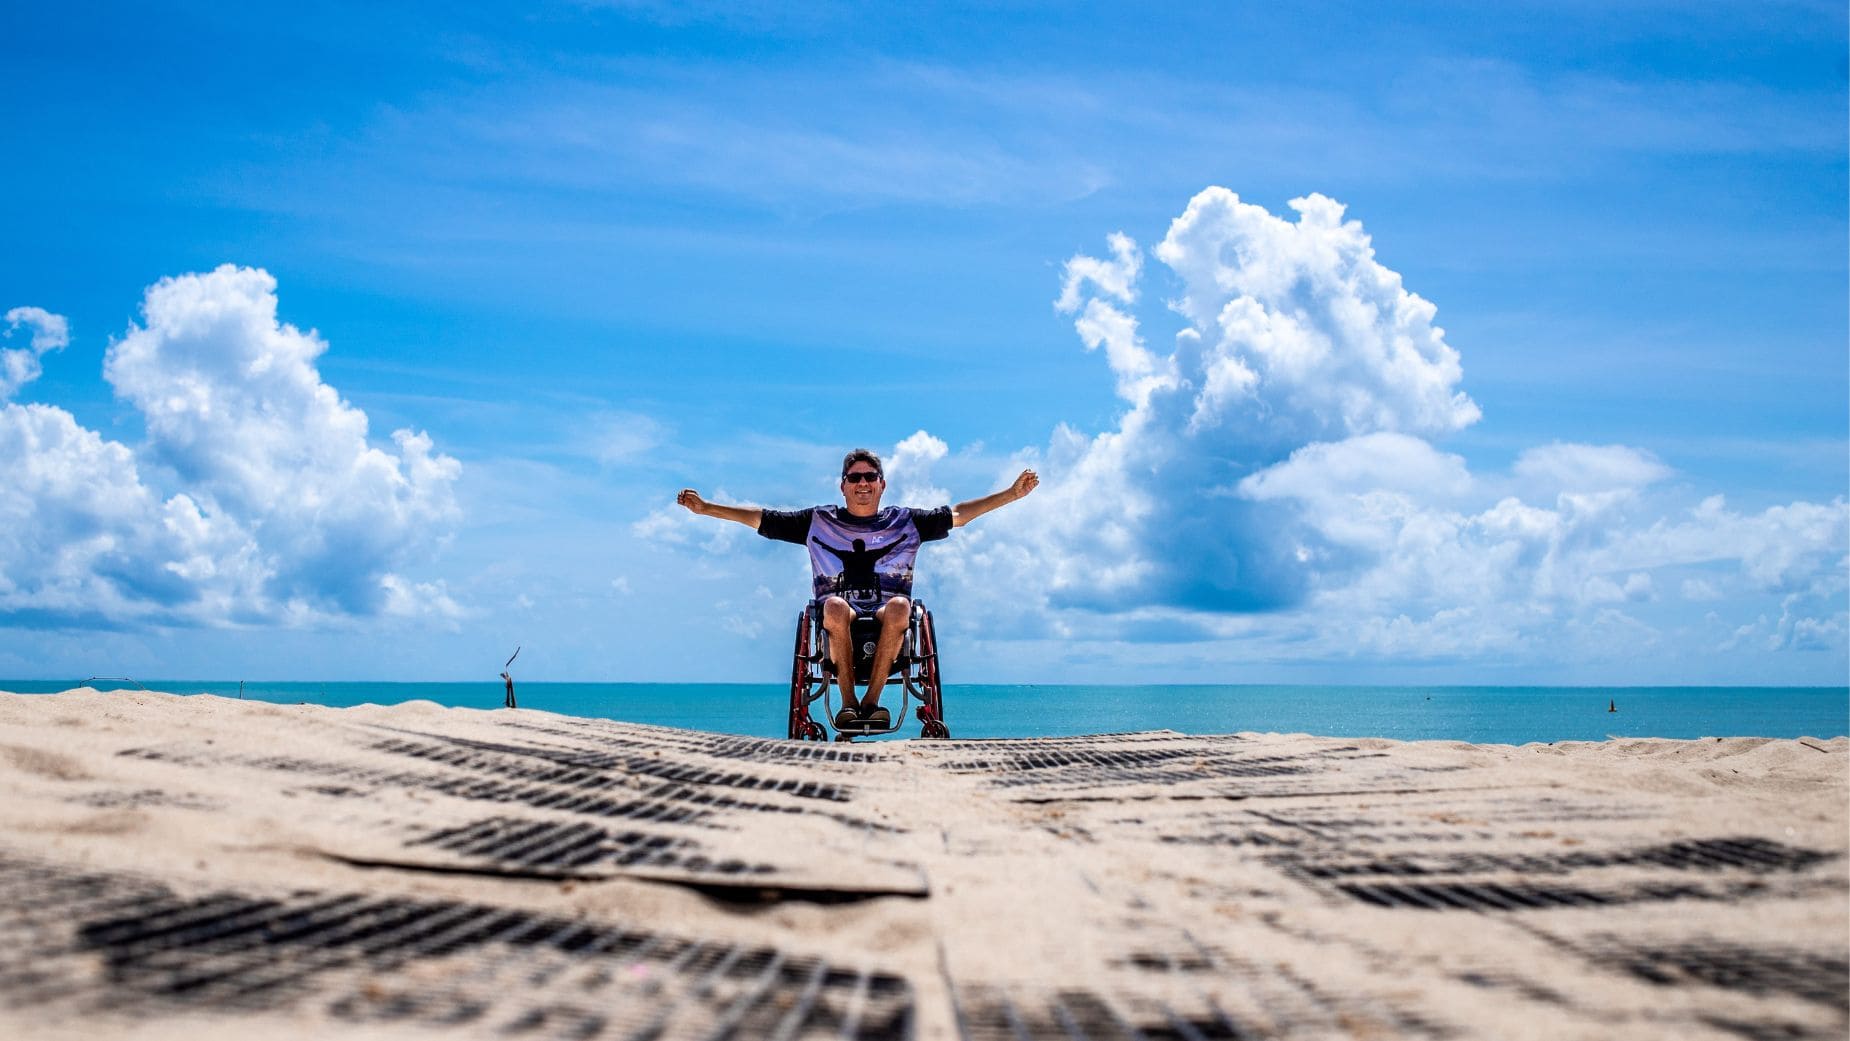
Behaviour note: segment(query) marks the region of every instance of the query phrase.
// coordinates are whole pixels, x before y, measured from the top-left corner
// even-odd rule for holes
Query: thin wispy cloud
[[[1337,171],[1345,182],[1409,176],[1520,181],[1584,176],[1589,165],[1616,159],[1762,153],[1831,154],[1841,142],[1815,118],[1840,98],[1737,83],[1634,81],[1590,74],[1554,74],[1548,79],[1504,61],[1432,61],[1390,73],[1376,100],[1309,85],[1231,86],[1166,69],[1137,76],[1036,76],[864,59],[765,67],[741,78],[736,69],[632,65],[612,81],[556,77],[488,87],[382,113],[346,153],[379,174],[415,177],[448,186],[512,180],[556,190],[614,193],[643,184],[680,193],[703,189],[719,199],[800,212],[883,204],[1046,206],[1134,179],[1133,166],[1154,135],[1186,153],[1219,153],[1246,177],[1311,179]]]
[[[645,414],[628,411],[600,411],[580,420],[582,432],[581,450],[604,466],[617,466],[646,461],[669,437],[670,431],[662,422]]]
[[[494,192],[510,183],[581,199],[647,190],[704,206],[745,206],[804,216],[879,205],[1044,207],[1087,196],[1108,182],[1105,159],[1079,150],[1057,133],[1074,115],[1031,93],[969,90],[965,70],[924,70],[898,63],[872,62],[825,68],[806,63],[762,69],[742,79],[733,68],[644,63],[603,78],[539,76],[513,84],[495,84],[380,111],[361,131],[336,144],[326,158],[273,171],[287,192],[254,192],[241,174],[222,189],[243,204],[270,210],[311,194],[323,176],[365,181],[362,193],[337,200],[343,207],[367,209],[387,200],[412,209]],[[551,211],[565,200],[544,194],[526,201],[531,217]],[[599,217],[594,209],[575,211],[575,222]]]

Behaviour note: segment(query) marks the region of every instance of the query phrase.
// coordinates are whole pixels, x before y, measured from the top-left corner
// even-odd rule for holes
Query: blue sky
[[[926,551],[922,588],[942,617],[953,680],[1838,683],[1847,672],[1846,19],[1832,4],[1260,5],[929,5],[873,14],[856,5],[582,3],[476,6],[13,5],[0,14],[0,119],[14,150],[0,172],[0,313],[8,314],[0,441],[0,675],[434,679],[489,677],[515,643],[532,679],[759,680],[781,676],[804,583],[803,555],[666,509],[684,483],[724,500],[790,506],[830,500],[845,447],[894,452],[894,495],[968,499],[1037,464],[1044,491]]]

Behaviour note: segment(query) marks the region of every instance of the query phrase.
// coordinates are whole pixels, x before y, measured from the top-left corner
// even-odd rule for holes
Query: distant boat
[[[1608,709],[1609,713],[1616,713],[1616,701],[1609,698],[1609,707]]]

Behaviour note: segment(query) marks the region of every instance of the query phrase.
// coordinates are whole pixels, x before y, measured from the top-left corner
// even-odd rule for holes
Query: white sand
[[[341,710],[156,694],[0,695],[0,1036],[765,1037],[1844,1037],[1850,1030],[1850,741],[1741,739],[1486,746],[1260,734],[1196,737],[1167,733],[1027,741],[798,745],[514,711],[450,710],[426,703]]]

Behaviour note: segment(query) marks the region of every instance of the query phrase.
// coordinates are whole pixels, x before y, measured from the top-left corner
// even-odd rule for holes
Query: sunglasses
[[[843,481],[850,484],[863,483],[872,483],[882,480],[882,475],[877,472],[852,472],[843,474]]]

